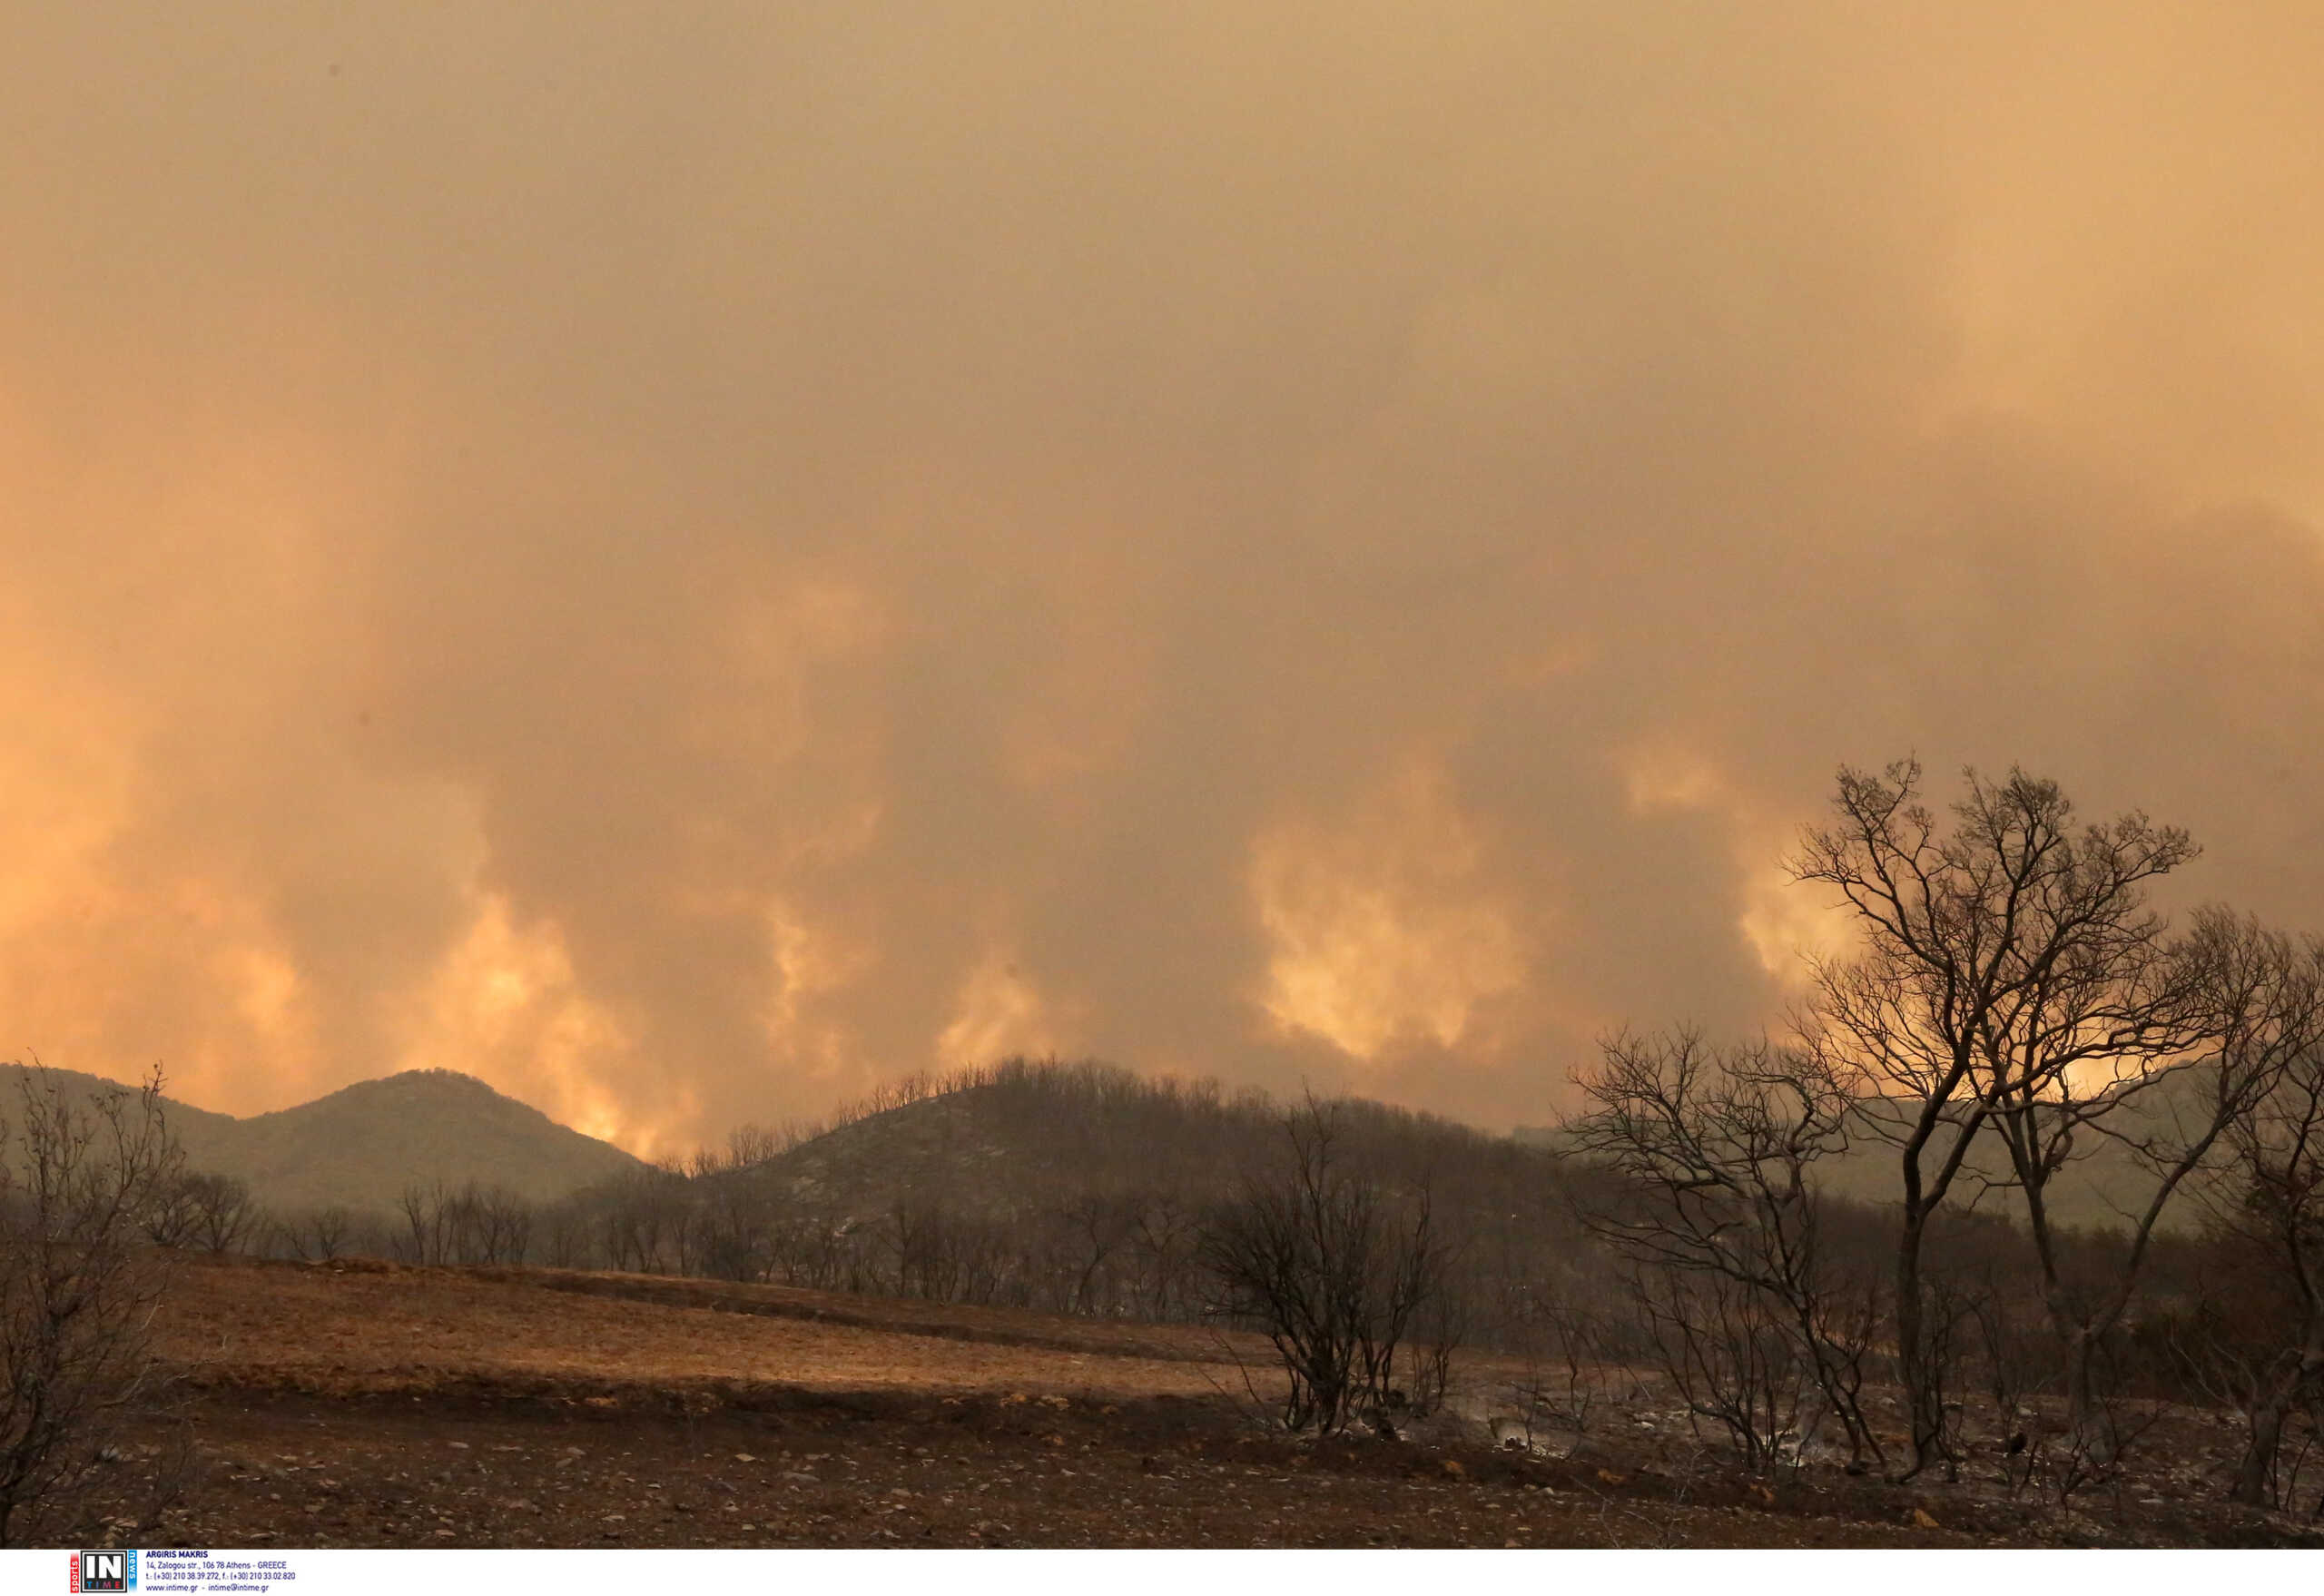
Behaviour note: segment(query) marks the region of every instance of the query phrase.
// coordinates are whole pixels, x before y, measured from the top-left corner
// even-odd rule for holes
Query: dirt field
[[[1264,1355],[1197,1332],[704,1283],[552,1272],[305,1266],[230,1260],[190,1267],[162,1324],[166,1351],[180,1370],[195,1459],[186,1496],[140,1543],[235,1546],[1101,1546],[1520,1547],[2306,1543],[2301,1527],[2163,1491],[2160,1473],[2069,1505],[2015,1500],[1978,1481],[1901,1489],[1814,1465],[1753,1482],[1650,1413],[1618,1414],[1563,1458],[1496,1448],[1481,1427],[1445,1420],[1423,1438],[1295,1442],[1253,1423],[1234,1354]],[[2193,1416],[2153,1452],[2173,1481],[2224,1443]],[[115,1466],[107,1495],[129,1502],[159,1447],[138,1450]],[[1468,1378],[1480,1390],[1510,1372],[1472,1363]]]

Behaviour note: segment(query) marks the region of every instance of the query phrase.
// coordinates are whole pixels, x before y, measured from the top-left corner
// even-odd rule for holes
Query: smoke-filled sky
[[[1281,1088],[1305,1079],[1500,1126],[1550,1118],[1595,1036],[1621,1021],[1754,1028],[1780,1009],[1825,910],[1777,862],[1848,764],[1920,753],[1946,797],[1962,764],[2055,774],[2092,813],[2140,805],[2207,844],[2185,892],[2324,930],[2324,15],[2311,5],[1223,4],[117,5],[10,6],[0,118],[0,1040],[114,1076],[162,1061],[182,1098],[248,1114],[405,1067],[453,1067],[649,1154],[825,1107],[899,1072],[1049,1049]]]

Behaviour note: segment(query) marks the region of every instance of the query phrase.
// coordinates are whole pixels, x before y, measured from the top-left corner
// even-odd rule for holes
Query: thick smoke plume
[[[0,77],[0,1007],[12,1045],[114,1075],[162,1059],[191,1101],[248,1113],[405,1066],[460,1068],[644,1152],[822,1106],[901,1070],[1046,1049],[1281,1087],[1304,1078],[1497,1124],[1545,1118],[1593,1035],[1622,1020],[1750,1027],[1777,1011],[1827,914],[1776,867],[1841,763],[2027,764],[2102,813],[2140,804],[2209,844],[2190,892],[2317,925],[2324,764],[2324,28],[2313,5],[269,5],[25,7]]]

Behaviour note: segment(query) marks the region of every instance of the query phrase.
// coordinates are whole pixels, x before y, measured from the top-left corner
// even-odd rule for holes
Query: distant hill
[[[2089,1156],[2076,1158],[2055,1176],[2046,1192],[2046,1206],[2055,1223],[2073,1227],[2102,1230],[2125,1227],[2124,1210],[2142,1210],[2156,1187],[2156,1180],[2115,1143],[2093,1136],[2083,1139],[2094,1144]],[[1827,1190],[1866,1202],[1889,1205],[1901,1199],[1899,1149],[1872,1133],[1856,1139],[1843,1157],[1832,1161],[1822,1176]],[[2014,1189],[1994,1189],[1978,1196],[1977,1181],[2006,1182],[2010,1179],[2009,1156],[2002,1142],[1990,1132],[1974,1142],[1949,1201],[1965,1202],[1974,1196],[1977,1208],[2016,1219],[2024,1214],[2022,1199]],[[2162,1227],[2170,1230],[2193,1224],[2199,1217],[2191,1206],[2181,1201],[2165,1211]]]
[[[20,1083],[29,1075],[56,1086],[69,1101],[84,1102],[102,1094],[111,1094],[135,1089],[123,1083],[82,1072],[45,1067],[36,1069],[15,1062],[0,1062],[0,1121],[8,1125],[13,1138],[18,1118]],[[195,1168],[214,1168],[238,1122],[231,1116],[207,1111],[166,1097],[163,1100],[166,1127],[178,1139]]]
[[[554,1122],[544,1114],[467,1075],[432,1069],[359,1083],[294,1108],[241,1119],[165,1098],[168,1123],[185,1150],[189,1168],[233,1175],[248,1182],[258,1199],[279,1213],[340,1204],[354,1210],[391,1211],[407,1184],[496,1184],[538,1202],[643,1167],[631,1154]],[[123,1089],[120,1083],[73,1071],[50,1070],[70,1093]],[[0,1066],[0,1116],[11,1118],[15,1084],[25,1066]]]
[[[541,1112],[461,1073],[436,1069],[407,1072],[354,1085],[300,1106],[234,1122],[229,1144],[239,1173],[272,1207],[293,1208],[336,1203],[354,1207],[390,1207],[408,1182],[495,1183],[534,1201],[547,1200],[643,1167],[622,1149],[556,1123]]]
[[[1274,1163],[1284,1147],[1283,1106],[1258,1092],[1227,1093],[1215,1081],[1157,1080],[1104,1064],[1019,1060],[922,1086],[911,1100],[856,1118],[729,1177],[767,1186],[790,1204],[856,1224],[877,1221],[902,1202],[931,1204],[997,1220],[1055,1211],[1085,1199],[1167,1197],[1187,1207],[1236,1192],[1246,1174]],[[1360,1099],[1337,1104],[1344,1154],[1393,1185],[1426,1186],[1452,1207],[1536,1209],[1557,1187],[1555,1158],[1454,1122]]]
[[[2124,1211],[2140,1212],[2156,1189],[2157,1179],[2114,1140],[2090,1132],[2076,1148],[2076,1155],[2048,1188],[2048,1210],[2063,1227],[2096,1230],[2126,1228]],[[1843,1154],[1819,1161],[1815,1176],[1827,1192],[1881,1207],[1900,1201],[1899,1150],[1875,1132],[1868,1114],[1866,1125]],[[1977,1180],[2001,1182],[2008,1178],[2009,1157],[2000,1141],[1989,1132],[1974,1144],[1950,1201],[1965,1202],[1976,1192]],[[2117,1111],[2123,1129],[2152,1129],[2175,1111],[2180,1094],[2166,1085],[2139,1095]],[[2162,1231],[2190,1230],[2200,1223],[2201,1212],[2184,1188],[2160,1222]],[[2024,1207],[2013,1190],[1993,1189],[1977,1197],[1976,1209],[2018,1219]],[[1513,1133],[1521,1142],[1558,1152],[1568,1144],[1561,1128],[1527,1127]]]
[[[1271,1108],[1257,1098],[1228,1098],[1208,1087],[1187,1089],[1100,1066],[1006,1065],[958,1080],[928,1084],[907,1101],[852,1118],[740,1174],[808,1208],[855,1221],[872,1221],[902,1200],[934,1203],[998,1219],[1070,1197],[1164,1188],[1208,1196],[1229,1187],[1246,1155],[1275,1132]]]

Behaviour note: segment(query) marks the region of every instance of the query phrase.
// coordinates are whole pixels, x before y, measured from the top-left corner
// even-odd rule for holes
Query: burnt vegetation
[[[13,1101],[0,1107],[0,1546],[52,1545],[84,1538],[99,1528],[89,1511],[91,1486],[133,1449],[162,1459],[118,1528],[149,1529],[182,1483],[185,1440],[149,1332],[172,1276],[169,1252],[149,1245],[141,1230],[182,1194],[187,1181],[163,1116],[158,1073],[142,1089],[84,1098],[31,1071],[18,1076]]]

